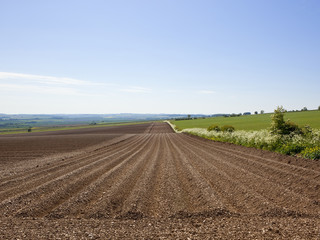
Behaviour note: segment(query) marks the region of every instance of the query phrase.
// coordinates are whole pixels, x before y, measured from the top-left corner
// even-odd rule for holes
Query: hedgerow
[[[301,128],[296,124],[289,120],[285,121],[284,118],[284,113],[287,111],[282,107],[278,107],[272,116],[272,123],[269,130],[251,131],[242,131],[244,130],[235,131],[232,126],[224,126],[220,128],[216,125],[210,125],[206,131],[206,129],[198,128],[185,129],[182,131],[217,141],[233,143],[239,145],[279,152],[288,155],[296,155],[311,159],[320,159],[320,131],[311,128],[307,126]]]
[[[233,143],[239,145],[250,147],[278,152],[288,155],[299,155],[306,158],[313,159],[320,159],[320,130],[312,129],[308,135],[298,134],[291,134],[283,136],[274,134],[267,130],[251,131],[238,130],[233,132],[213,131],[208,131],[202,128],[191,128],[182,130],[182,132],[186,132],[195,135],[199,136],[216,141]]]

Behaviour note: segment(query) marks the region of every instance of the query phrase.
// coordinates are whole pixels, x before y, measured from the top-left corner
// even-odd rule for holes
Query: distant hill
[[[0,114],[0,129],[24,128],[31,127],[52,126],[56,126],[90,124],[95,124],[114,123],[125,122],[148,121],[167,120],[173,119],[184,118],[188,118],[188,114],[146,114],[124,113],[118,114]],[[193,118],[202,118],[210,116],[208,115],[198,114],[189,115]]]

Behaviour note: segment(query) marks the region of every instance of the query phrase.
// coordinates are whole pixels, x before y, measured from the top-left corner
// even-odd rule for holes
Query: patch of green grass
[[[266,129],[270,128],[271,124],[271,116],[272,112],[267,114],[250,115],[235,117],[217,117],[202,119],[187,120],[175,121],[170,121],[174,124],[180,129],[193,128],[208,128],[210,125],[215,124],[219,126],[228,125],[232,125],[237,130],[259,130]],[[291,112],[285,113],[285,119],[289,119],[293,122],[301,126],[309,125],[310,127],[320,129],[320,111],[314,110],[315,111]]]

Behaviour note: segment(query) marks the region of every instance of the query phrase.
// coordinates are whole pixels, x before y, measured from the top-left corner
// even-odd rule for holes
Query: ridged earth
[[[320,239],[320,162],[289,157],[264,151],[211,141],[188,135],[174,133],[167,123],[149,123],[136,125],[14,135],[0,136],[0,239],[126,239],[213,239],[217,238],[232,239]]]

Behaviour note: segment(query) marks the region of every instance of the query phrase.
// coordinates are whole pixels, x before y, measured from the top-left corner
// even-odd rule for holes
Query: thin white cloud
[[[90,84],[90,82],[71,78],[60,77],[56,77],[39,75],[26,74],[16,73],[4,72],[0,72],[0,79],[5,80],[20,80],[31,81],[46,84],[57,84],[76,85],[85,85]]]
[[[129,88],[120,89],[120,91],[124,92],[135,93],[150,93],[151,91],[151,89],[142,87],[127,87]]]
[[[76,90],[72,88],[62,87],[55,87],[49,86],[51,87],[45,86],[19,84],[4,84],[0,83],[0,87],[1,91],[15,91],[27,93],[36,93],[47,94],[66,95],[80,95],[82,94],[76,91]]]
[[[53,85],[71,85],[75,86],[92,85],[97,85],[114,86],[115,84],[98,83],[96,82],[81,80],[72,78],[62,77],[46,76],[40,75],[26,74],[7,72],[0,72],[0,81],[3,80],[11,80],[29,82],[34,82],[42,84]]]
[[[46,94],[59,95],[72,96],[93,97],[102,97],[106,96],[102,94],[94,94],[86,93],[77,89],[68,87],[62,87],[58,86],[58,87],[33,85],[27,84],[29,85],[23,84],[4,84],[0,83],[0,95],[2,91],[3,92],[15,92],[27,94],[29,93]]]
[[[7,72],[0,72],[0,92],[17,92],[47,94],[61,95],[76,96],[91,96],[89,97],[105,96],[101,92],[103,88],[100,87],[108,87],[109,92],[111,90],[110,87],[114,87],[119,85],[108,83],[101,83],[90,81],[86,81],[72,78],[58,77],[38,75],[26,74]]]
[[[215,92],[216,91],[206,90],[201,90],[197,92],[200,94],[214,94]]]
[[[58,77],[38,75],[27,74],[7,72],[0,72],[0,92],[9,92],[40,93],[60,95],[85,96],[92,96],[96,97],[98,96],[102,97],[105,96],[105,90],[109,93],[117,91],[132,93],[150,93],[151,89],[147,88],[134,86],[126,87],[116,90],[119,88],[119,84],[106,83],[102,83],[90,81],[86,81],[72,78]]]

